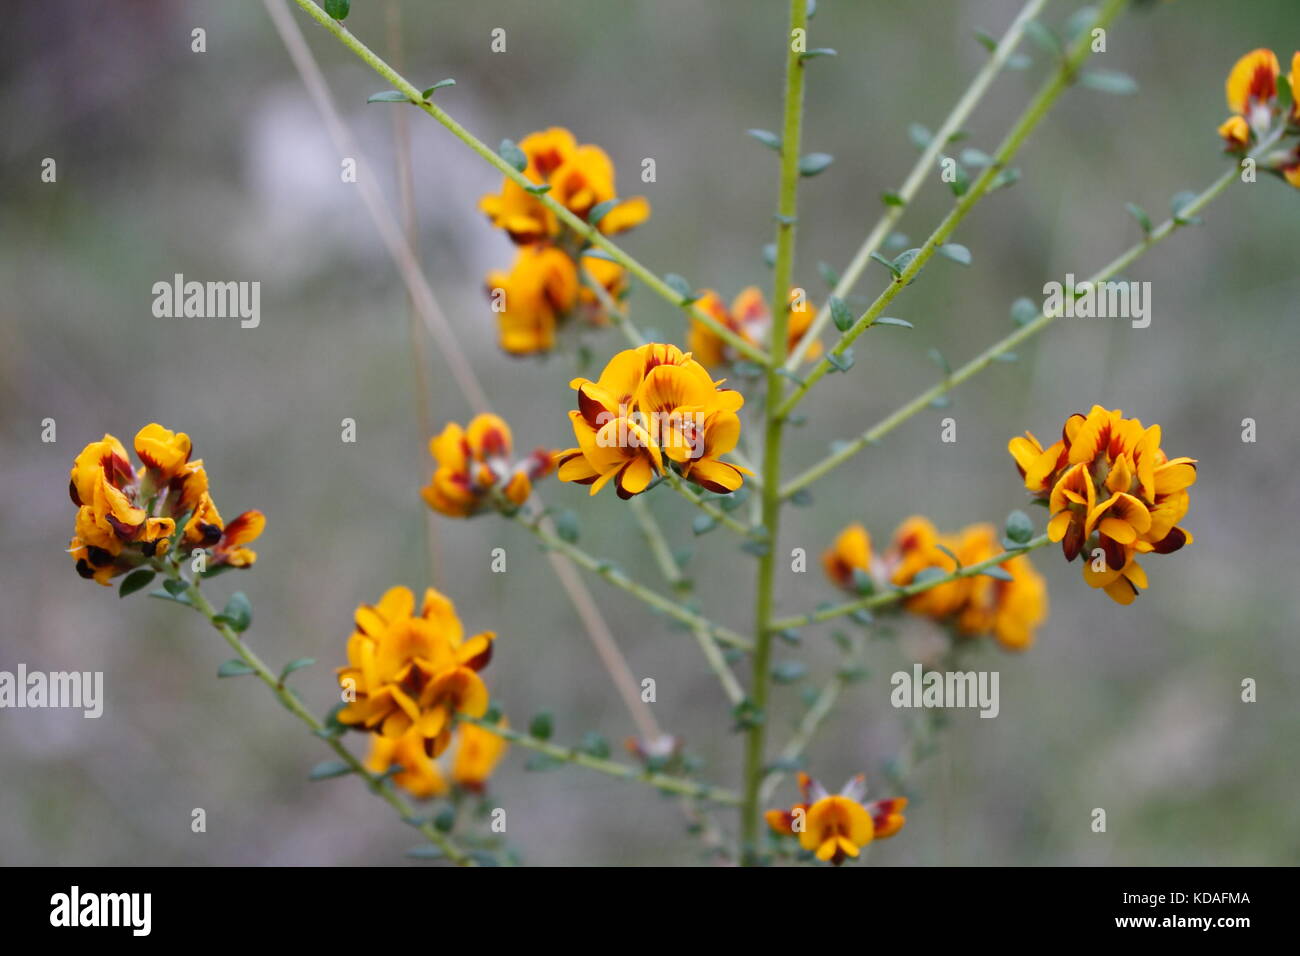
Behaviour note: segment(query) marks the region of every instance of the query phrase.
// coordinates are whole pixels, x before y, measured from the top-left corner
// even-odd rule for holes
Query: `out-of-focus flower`
[[[502,736],[476,724],[464,723],[459,727],[459,737],[451,770],[452,781],[460,788],[475,793],[483,793],[488,779],[508,748],[508,742]],[[503,717],[498,725],[507,729],[508,723]]]
[[[554,127],[525,136],[517,145],[529,161],[523,174],[537,186],[548,186],[547,194],[584,221],[594,207],[617,197],[613,165],[606,153],[595,145],[578,145],[572,133],[562,128]],[[516,243],[523,245],[563,238],[558,218],[534,194],[509,178],[504,178],[501,193],[482,196],[479,206],[495,226],[504,229]],[[619,203],[607,211],[596,225],[603,234],[614,234],[627,230],[646,220],[650,214],[649,204],[643,197],[637,197]]]
[[[370,751],[365,762],[366,768],[376,774],[383,774],[397,764],[401,769],[392,776],[393,782],[419,800],[444,795],[449,789],[445,775],[431,754],[433,741],[426,739],[414,726],[399,737],[389,737],[379,734],[370,734]]]
[[[907,806],[907,798],[894,798],[865,803],[866,785],[863,775],[853,777],[839,794],[831,795],[815,780],[801,772],[798,779],[803,800],[788,810],[769,810],[765,816],[770,828],[780,836],[795,835],[803,849],[813,853],[817,859],[838,866],[848,858],[858,858],[861,848],[874,840],[891,837],[900,831],[906,822],[902,812]]]
[[[512,436],[508,424],[496,415],[484,413],[477,416],[463,429],[458,423],[448,423],[440,434],[430,440],[429,450],[436,463],[436,468],[428,485],[421,489],[421,496],[432,509],[451,517],[466,517],[494,507],[522,505],[531,495],[532,483],[549,472],[552,466],[552,453],[540,448],[516,462],[512,456]]]
[[[736,296],[729,308],[713,290],[705,290],[696,303],[697,307],[752,345],[765,349],[769,348],[772,323],[771,312],[758,287],[748,287]],[[688,343],[691,353],[702,363],[712,366],[735,361],[738,357],[731,346],[719,336],[715,330],[697,319],[692,319]],[[792,302],[787,331],[787,350],[793,350],[805,336],[815,315],[815,309],[802,297],[795,303],[792,289]],[[807,358],[816,358],[821,352],[820,342],[814,342],[809,346]]]
[[[578,446],[558,453],[559,479],[589,485],[593,495],[612,480],[620,497],[626,499],[645,490],[655,477],[671,467],[686,480],[723,494],[739,488],[747,471],[721,459],[735,448],[741,427],[737,412],[743,404],[743,396],[734,390],[722,389],[703,365],[673,345],[649,344],[615,354],[596,381],[578,377],[569,384],[578,392],[578,409],[569,413]]]
[[[1243,117],[1258,137],[1272,126],[1277,97],[1277,79],[1281,72],[1278,60],[1272,50],[1261,48],[1252,51],[1239,59],[1232,68],[1226,81],[1225,88],[1228,107],[1233,113]]]
[[[578,297],[578,274],[574,262],[565,252],[553,246],[538,245],[521,248],[510,272],[492,271],[487,277],[488,291],[498,315],[499,341],[503,350],[513,355],[526,355],[549,351],[554,345],[558,320],[573,309]]]
[[[1295,94],[1297,82],[1300,78],[1300,51],[1293,54],[1286,82],[1292,91],[1290,110],[1283,117],[1279,92],[1281,69],[1277,56],[1269,49],[1261,48],[1252,51],[1239,59],[1230,71],[1225,87],[1227,103],[1233,114],[1217,129],[1230,153],[1244,153],[1253,145],[1263,140],[1274,141],[1283,134],[1300,132],[1300,103]],[[1261,167],[1300,189],[1300,142],[1271,151],[1261,158]]]
[[[461,622],[450,600],[432,588],[427,590],[417,615],[413,593],[403,586],[388,590],[377,605],[359,605],[355,617],[355,629],[347,644],[348,665],[337,669],[340,685],[348,694],[348,704],[336,715],[339,722],[399,739],[413,727],[426,742],[429,755],[437,757],[451,741],[453,716],[460,711],[479,718],[488,710],[488,692],[477,672],[490,661],[494,635],[489,631],[465,639]]]
[[[872,553],[870,538],[863,526],[855,524],[845,528],[822,558],[829,579],[843,589],[857,593],[876,588],[901,587],[914,583],[920,574],[937,570],[945,575],[956,572],[959,560],[963,567],[981,563],[1004,552],[993,524],[976,524],[950,535],[941,535],[929,520],[915,515],[902,522],[883,556]],[[903,600],[902,609],[952,627],[959,637],[993,636],[1005,649],[1022,650],[1033,644],[1036,629],[1046,618],[1048,610],[1047,586],[1025,555],[1018,555],[998,565],[1005,576],[973,575],[944,582]]]
[[[138,471],[131,465],[124,446],[110,434],[86,446],[75,460],[70,472],[69,493],[78,510],[69,551],[81,576],[108,586],[112,578],[168,553],[179,520],[186,520],[182,542],[189,548],[212,549],[209,567],[224,564],[245,567],[255,562],[256,554],[244,546],[259,535],[266,521],[259,511],[246,512],[232,522],[233,533],[227,539],[219,516],[209,494],[201,461],[190,462],[192,448],[189,437],[152,423],[139,430],[133,445],[143,465]]]
[[[1068,562],[1085,553],[1084,577],[1091,587],[1104,589],[1116,602],[1128,605],[1147,584],[1146,574],[1134,558],[1139,553],[1173,553],[1192,541],[1191,534],[1177,525],[1189,510],[1188,488],[1196,481],[1196,460],[1189,458],[1169,459],[1161,447],[1161,426],[1144,427],[1139,419],[1124,419],[1122,411],[1093,406],[1088,415],[1074,414],[1065,422],[1061,440],[1044,449],[1032,434],[1011,439],[1008,447],[1032,497],[1049,507],[1048,536],[1059,543]]]

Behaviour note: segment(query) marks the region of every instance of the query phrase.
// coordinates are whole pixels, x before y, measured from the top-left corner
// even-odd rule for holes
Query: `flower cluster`
[[[79,575],[107,586],[113,578],[167,553],[172,546],[208,550],[207,568],[220,566],[247,567],[256,561],[256,554],[246,546],[260,535],[266,523],[261,511],[246,511],[225,525],[210,495],[202,460],[191,460],[191,438],[151,422],[136,434],[133,448],[143,467],[134,469],[122,444],[111,434],[84,447],[70,470],[69,495],[78,509],[70,549]]]
[[[923,572],[951,574],[961,567],[969,567],[1004,552],[993,524],[975,524],[955,534],[940,535],[929,520],[915,515],[902,522],[884,555],[873,554],[869,535],[861,525],[854,524],[844,529],[822,559],[827,576],[840,587],[859,593],[890,585],[902,587],[915,582]],[[993,636],[1004,649],[1024,650],[1033,644],[1036,628],[1047,618],[1048,606],[1046,584],[1025,555],[1017,555],[997,566],[1002,573],[973,575],[944,582],[906,599],[902,605],[906,611],[951,626],[960,637]]]
[[[512,457],[512,436],[508,424],[498,416],[485,413],[477,416],[464,428],[456,423],[448,423],[440,434],[430,439],[429,450],[437,465],[429,483],[421,489],[421,496],[432,509],[451,517],[466,517],[501,505],[520,506],[531,496],[532,483],[552,470],[552,452],[539,448],[517,462]]]
[[[1300,51],[1293,54],[1287,82],[1292,93],[1290,109],[1284,113],[1279,95],[1280,64],[1273,50],[1261,48],[1252,51],[1239,59],[1230,72],[1226,82],[1226,99],[1232,114],[1219,128],[1219,133],[1231,153],[1243,153],[1256,143],[1273,135],[1300,134],[1300,104],[1295,95],[1300,76]],[[1263,157],[1264,168],[1279,175],[1294,187],[1300,188],[1300,140]]]
[[[1148,581],[1135,556],[1140,553],[1170,554],[1192,541],[1191,533],[1177,526],[1189,509],[1188,488],[1197,480],[1196,460],[1189,458],[1169,459],[1161,447],[1161,426],[1144,427],[1139,419],[1124,419],[1122,411],[1094,406],[1087,415],[1075,413],[1066,420],[1060,440],[1045,448],[1031,433],[1011,439],[1008,447],[1031,495],[1050,509],[1049,539],[1061,543],[1067,562],[1087,551],[1082,575],[1090,586],[1102,589],[1119,604],[1130,604]]]
[[[567,227],[539,197],[544,194],[604,234],[612,235],[634,227],[649,218],[649,204],[643,197],[617,202],[613,166],[607,154],[597,146],[578,143],[568,129],[552,128],[526,136],[517,147],[526,161],[522,174],[536,186],[528,189],[507,177],[500,192],[481,197],[479,208],[521,248],[511,271],[492,271],[487,277],[487,288],[498,316],[500,346],[508,353],[522,356],[552,350],[558,324],[575,313],[591,324],[603,324],[606,318],[602,300],[617,301],[626,293],[627,277],[623,267],[609,260],[583,256],[586,239]]]
[[[737,413],[745,401],[738,391],[723,388],[691,354],[668,344],[649,344],[614,355],[595,382],[581,377],[569,383],[578,393],[578,410],[569,412],[578,446],[558,453],[559,479],[588,485],[593,496],[612,480],[620,498],[626,499],[645,490],[666,468],[707,490],[726,494],[740,487],[748,471],[721,458],[735,448],[741,429]]]
[[[750,286],[739,293],[728,307],[717,293],[705,289],[695,304],[701,310],[714,318],[724,327],[740,336],[743,340],[762,349],[768,349],[772,323],[771,312],[759,288]],[[699,361],[711,366],[735,361],[737,357],[732,348],[711,327],[696,319],[692,319],[688,342],[691,352]],[[805,336],[812,322],[815,312],[803,298],[791,306],[787,334],[787,348],[792,351]],[[820,343],[813,342],[807,353],[809,358],[816,358],[821,352]],[[792,289],[792,302],[796,296]]]
[[[359,605],[355,615],[355,629],[347,645],[348,664],[337,671],[346,703],[335,716],[338,722],[373,734],[369,766],[378,773],[398,764],[395,782],[420,798],[446,792],[445,778],[433,761],[449,749],[454,733],[459,739],[452,779],[470,789],[480,789],[506,745],[486,730],[453,721],[458,712],[478,719],[488,712],[489,693],[478,672],[490,662],[495,634],[487,632],[466,638],[452,602],[434,589],[428,589],[417,614],[413,592],[403,586],[387,590],[377,605]]]
[[[906,798],[885,799],[863,804],[866,788],[865,779],[861,774],[852,778],[838,795],[830,795],[821,784],[801,772],[798,779],[803,800],[788,810],[769,810],[765,816],[772,831],[782,836],[797,836],[801,848],[814,854],[817,859],[838,866],[847,858],[857,858],[862,847],[877,839],[889,838],[899,832],[905,824],[904,810],[908,802]]]

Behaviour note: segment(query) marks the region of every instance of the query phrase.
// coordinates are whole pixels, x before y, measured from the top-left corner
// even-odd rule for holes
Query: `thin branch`
[[[1020,12],[951,112],[931,138],[897,194],[902,203],[888,206],[836,283],[830,297],[843,300],[851,293],[861,275],[885,240],[935,166],[936,160],[976,107],[994,79],[1001,71],[1022,39],[1028,24],[1038,17],[1048,0],[1030,0]],[[785,363],[786,369],[795,370],[830,318],[829,298],[819,311],[809,329]]]

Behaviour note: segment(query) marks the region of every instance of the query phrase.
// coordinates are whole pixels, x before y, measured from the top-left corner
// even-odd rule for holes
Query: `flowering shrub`
[[[1105,0],[1055,31],[1037,20],[1044,0],[1030,0],[940,130],[926,136],[915,168],[842,274],[826,268],[829,291],[818,308],[793,281],[800,180],[826,171],[832,157],[801,150],[805,82],[828,49],[808,47],[810,0],[790,0],[781,132],[749,131],[776,154],[779,170],[769,295],[750,285],[728,303],[717,293],[649,270],[612,239],[650,219],[648,200],[620,196],[610,155],[555,126],[491,148],[460,126],[434,99],[443,83],[421,92],[311,0],[296,4],[397,88],[371,99],[413,106],[439,122],[502,175],[500,189],[481,198],[479,209],[516,247],[514,264],[486,279],[500,348],[512,356],[572,351],[565,325],[627,339],[625,348],[593,337],[606,360],[597,377],[571,379],[573,447],[551,450],[564,430],[557,414],[537,449],[519,456],[510,426],[480,398],[468,423],[449,422],[428,441],[434,469],[418,495],[444,518],[505,518],[538,538],[639,729],[621,760],[598,732],[573,745],[555,744],[548,714],[511,726],[482,676],[496,649],[494,632],[467,633],[450,599],[431,587],[420,598],[403,586],[357,608],[351,635],[339,643],[338,704],[317,717],[287,684],[306,658],[272,671],[244,641],[252,606],[239,591],[217,612],[202,590],[216,573],[253,566],[265,520],[256,510],[224,523],[188,436],[150,423],[134,437],[139,469],[112,435],[87,445],[71,466],[70,494],[77,510],[70,550],[79,574],[105,585],[120,575],[123,596],[163,579],[154,595],[198,611],[234,650],[221,676],[254,675],[335,754],[310,772],[314,779],[357,775],[428,841],[422,855],[460,864],[513,862],[509,845],[456,815],[460,801],[472,798],[495,813],[490,776],[511,745],[543,765],[581,767],[670,795],[714,859],[745,863],[861,861],[874,841],[904,834],[904,811],[915,794],[896,761],[885,774],[893,796],[868,802],[863,775],[832,795],[804,771],[804,753],[840,694],[862,677],[865,646],[858,633],[832,632],[844,655],[783,748],[772,748],[771,686],[803,677],[803,661],[773,664],[774,641],[800,646],[806,630],[844,620],[875,636],[889,637],[891,615],[910,615],[942,640],[944,653],[915,666],[941,678],[957,655],[986,638],[1019,653],[1033,646],[1048,621],[1048,583],[1029,553],[1058,543],[1067,561],[1082,559],[1084,582],[1125,606],[1149,583],[1139,558],[1176,553],[1194,540],[1186,526],[1197,459],[1166,455],[1161,428],[1098,405],[1065,418],[1060,438],[1045,444],[1028,431],[1007,445],[1032,505],[1043,506],[1040,523],[1015,509],[1000,526],[984,520],[947,533],[919,514],[905,518],[881,551],[862,523],[817,546],[829,584],[844,600],[778,617],[775,584],[788,555],[795,574],[803,549],[784,550],[781,521],[786,506],[811,504],[811,486],[1062,316],[1062,305],[1018,305],[1017,329],[941,379],[794,476],[784,474],[783,441],[807,396],[828,376],[850,371],[855,341],[875,326],[910,326],[884,313],[936,254],[969,265],[971,250],[949,239],[984,198],[1015,183],[1014,160],[1029,134],[1071,85],[1114,91],[1124,79],[1084,68],[1126,2]],[[660,729],[577,570],[598,577],[691,633],[728,702],[744,765],[735,790],[712,783],[682,737]],[[1144,237],[1088,282],[1106,283],[1177,231],[1256,164],[1300,187],[1300,114],[1293,98],[1300,53],[1284,79],[1276,55],[1261,48],[1242,57],[1227,76],[1228,119],[1219,130],[1233,165],[1204,190],[1177,198],[1170,219],[1157,226],[1136,209]],[[752,627],[744,634],[716,620],[716,594],[693,594],[679,553],[654,514],[652,493],[683,498],[695,510],[694,533],[726,533],[753,568]],[[1049,76],[993,153],[944,154],[988,86],[1029,32],[1055,50]],[[664,581],[647,585],[579,544],[584,515],[636,524]],[[920,246],[885,256],[892,227],[936,167],[955,203]],[[682,314],[676,335],[645,335],[633,322],[626,295],[638,283]],[[546,506],[536,486],[554,469],[556,496],[587,486],[571,511]],[[852,291],[871,262],[885,268],[876,298],[859,302]],[[802,800],[789,809],[770,808],[783,777],[797,771]],[[935,824],[918,801],[909,833]],[[837,523],[851,517],[844,501],[826,499]],[[715,824],[718,808],[737,812],[733,828]],[[555,375],[546,403],[562,401],[563,379]],[[1009,507],[1020,493],[1008,473],[1004,486]],[[526,642],[515,635],[502,650],[518,655]],[[466,618],[481,622],[492,609],[472,608]]]

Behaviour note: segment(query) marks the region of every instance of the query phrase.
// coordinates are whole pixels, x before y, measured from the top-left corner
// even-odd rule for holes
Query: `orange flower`
[[[1065,423],[1061,441],[1044,451],[1034,437],[1012,439],[1008,447],[1031,495],[1049,508],[1048,536],[1059,543],[1068,562],[1087,550],[1084,579],[1122,604],[1130,604],[1140,588],[1148,587],[1146,575],[1134,558],[1137,553],[1172,553],[1192,541],[1191,534],[1178,526],[1190,506],[1187,489],[1196,481],[1196,461],[1189,458],[1169,459],[1161,447],[1161,426],[1144,427],[1138,419],[1124,419],[1122,411],[1094,406],[1087,415],[1073,414]]]
[[[889,838],[900,831],[906,822],[902,812],[909,802],[903,797],[862,803],[866,790],[865,779],[861,774],[852,778],[838,795],[829,795],[820,784],[801,771],[798,778],[803,800],[789,810],[770,810],[765,816],[770,828],[780,836],[797,835],[801,848],[813,853],[816,859],[839,866],[848,858],[858,858],[862,847],[877,839]]]
[[[430,440],[429,450],[437,465],[429,484],[421,489],[421,496],[431,508],[450,517],[467,517],[493,507],[522,505],[531,495],[532,482],[545,475],[552,467],[552,453],[539,448],[520,461],[513,460],[511,430],[505,421],[496,415],[485,413],[475,416],[464,429],[458,423],[448,423],[440,434]]]
[[[750,286],[739,293],[728,308],[713,290],[705,290],[696,303],[699,308],[749,343],[762,348],[768,348],[772,324],[771,313],[759,288]],[[688,342],[692,355],[707,365],[716,365],[734,361],[738,357],[732,348],[712,328],[696,319],[692,319]],[[806,300],[802,299],[796,304],[792,303],[787,332],[787,350],[793,350],[806,334],[816,313]],[[816,358],[821,352],[820,343],[814,341],[808,351],[808,358]]]

